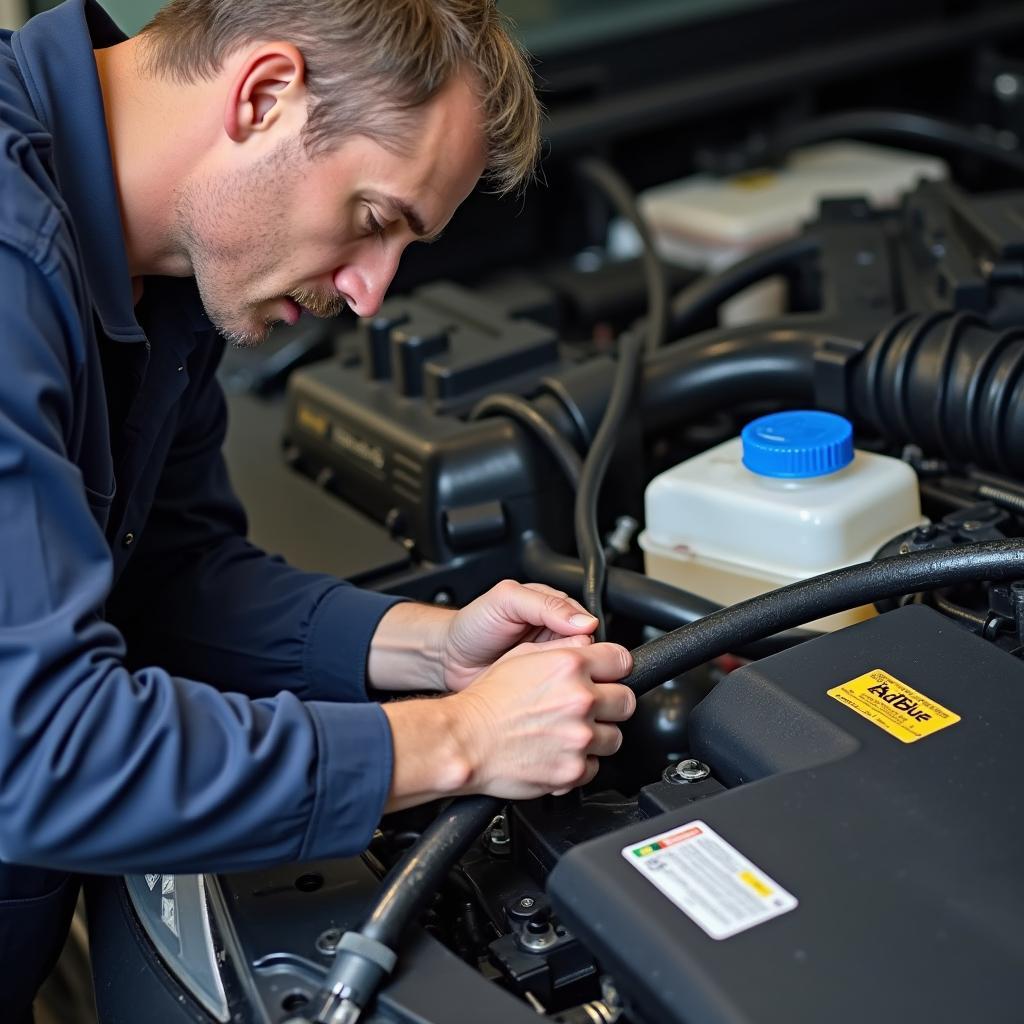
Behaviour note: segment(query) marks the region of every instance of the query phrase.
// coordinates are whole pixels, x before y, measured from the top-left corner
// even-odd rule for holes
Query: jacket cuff
[[[312,614],[303,657],[304,675],[308,687],[307,699],[330,701],[354,702],[367,700],[367,664],[371,640],[383,615],[404,598],[363,590],[343,582],[324,592]]]
[[[309,702],[305,705],[312,717],[318,740],[315,801],[300,855],[302,861],[357,855],[367,847],[380,820],[390,788],[393,768],[393,743],[389,724],[381,706],[375,703],[347,704]]]

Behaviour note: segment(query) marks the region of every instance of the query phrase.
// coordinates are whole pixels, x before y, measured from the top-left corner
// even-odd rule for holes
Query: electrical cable
[[[982,470],[971,465],[966,471],[968,477],[972,480],[1011,492],[1015,492],[1024,498],[1024,485],[1020,481]]]
[[[1024,175],[1024,156],[1015,150],[1004,148],[994,141],[964,126],[929,116],[903,111],[877,110],[861,110],[844,112],[807,121],[782,130],[768,140],[768,155],[776,159],[795,148],[838,138],[865,138],[880,139],[918,148],[963,152],[1003,167],[1017,175]]]
[[[722,606],[707,599],[633,571],[614,567],[609,569],[605,597],[606,606],[612,612],[657,628],[668,631],[721,610]],[[533,533],[525,535],[521,551],[521,564],[524,576],[576,595],[582,592],[584,570],[578,561],[553,551],[541,537]],[[732,652],[741,656],[756,659],[785,650],[822,634],[809,630],[792,630],[752,642]]]
[[[922,499],[938,503],[956,510],[961,510],[973,507],[979,502],[974,498],[951,492],[940,487],[936,484],[927,480],[920,480],[919,485],[919,491]]]
[[[483,399],[471,410],[469,420],[477,420],[492,414],[506,415],[514,419],[533,433],[544,445],[563,471],[574,494],[578,488],[583,462],[573,445],[528,401],[518,396],[509,394],[494,394]]]
[[[940,589],[962,583],[990,580],[1024,579],[1024,540],[1005,540],[894,556],[833,571],[747,600],[673,631],[634,650],[634,669],[623,682],[641,694],[686,671],[759,638],[822,617],[903,594]]]
[[[644,343],[644,335],[634,328],[619,339],[618,360],[610,397],[593,442],[584,461],[575,498],[574,523],[578,552],[585,569],[583,604],[599,621],[595,637],[602,641],[606,634],[603,609],[603,595],[607,566],[598,520],[598,502],[601,486],[625,417],[634,395]],[[648,229],[636,206],[632,192],[625,180],[605,161],[591,157],[580,161],[579,170],[586,179],[601,189],[620,214],[630,220],[640,233],[644,244],[644,261],[648,287],[650,308],[646,321],[647,348],[654,351],[664,339],[668,305],[668,295],[664,272]]]
[[[1024,494],[1018,488],[992,484],[976,479],[966,479],[950,476],[943,476],[939,481],[939,486],[954,494],[971,499],[972,503],[990,502],[1018,516],[1024,515]]]
[[[988,625],[989,617],[955,603],[940,594],[934,594],[931,599],[936,610],[978,633],[982,634]]]
[[[648,350],[653,351],[665,343],[669,313],[669,298],[667,277],[648,223],[637,206],[635,194],[626,180],[605,160],[595,157],[587,157],[578,162],[577,168],[584,178],[601,190],[619,215],[630,222],[639,235],[642,246],[642,259],[647,290],[648,313],[645,319]]]
[[[584,568],[582,604],[600,621],[595,635],[599,641],[605,639],[603,596],[607,567],[598,521],[598,500],[600,489],[624,419],[632,401],[639,369],[638,364],[642,349],[642,336],[636,333],[627,333],[620,342],[619,361],[608,405],[592,445],[583,464],[575,500],[574,523],[578,552]]]
[[[726,301],[744,289],[766,278],[782,272],[801,260],[817,255],[820,251],[820,239],[814,234],[805,233],[753,254],[720,272],[699,278],[672,299],[669,327],[670,339],[675,340],[685,335],[692,325],[720,307]]]

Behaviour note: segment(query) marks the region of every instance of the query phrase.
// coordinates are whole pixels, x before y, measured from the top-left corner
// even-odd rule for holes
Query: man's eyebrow
[[[441,230],[431,234],[427,231],[422,218],[412,205],[405,201],[389,195],[385,195],[381,198],[399,212],[404,218],[413,232],[423,241],[429,243],[437,240],[441,234]]]

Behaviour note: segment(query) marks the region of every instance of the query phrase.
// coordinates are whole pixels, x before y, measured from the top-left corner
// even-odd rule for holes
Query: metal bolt
[[[342,935],[341,931],[336,928],[330,928],[321,933],[317,939],[315,945],[318,952],[329,956],[335,954]]]
[[[928,524],[916,528],[913,535],[913,539],[914,543],[926,543],[934,539],[939,533],[938,527],[933,524]]]
[[[674,766],[667,768],[663,774],[663,781],[675,784],[687,784],[700,781],[710,776],[710,768],[702,762],[692,758],[683,760]]]
[[[510,839],[504,815],[497,815],[491,822],[486,832],[486,842],[489,850],[496,854],[507,854],[510,847]]]
[[[432,599],[432,600],[435,605],[444,606],[451,606],[454,602],[454,597],[450,591],[443,589],[436,592]]]
[[[531,952],[542,952],[557,944],[558,937],[554,929],[549,923],[531,922],[517,937],[517,943],[521,948]]]
[[[608,536],[605,544],[619,555],[624,555],[629,552],[633,537],[639,525],[636,519],[627,515],[617,517],[614,529]]]
[[[682,778],[688,781],[698,781],[707,777],[710,775],[710,768],[705,764],[695,759],[685,759],[677,764],[676,769],[677,774]]]

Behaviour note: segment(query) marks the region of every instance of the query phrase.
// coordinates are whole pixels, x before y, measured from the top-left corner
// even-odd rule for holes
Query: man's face
[[[402,156],[361,135],[345,138],[329,151],[309,158],[296,134],[252,162],[190,180],[178,198],[177,215],[179,245],[188,253],[206,311],[219,331],[235,344],[258,345],[276,321],[295,323],[303,307],[320,316],[337,315],[347,304],[361,317],[377,312],[404,250],[411,241],[438,235],[484,171],[485,153],[477,97],[467,82],[456,78],[418,112],[418,130],[408,142]]]

